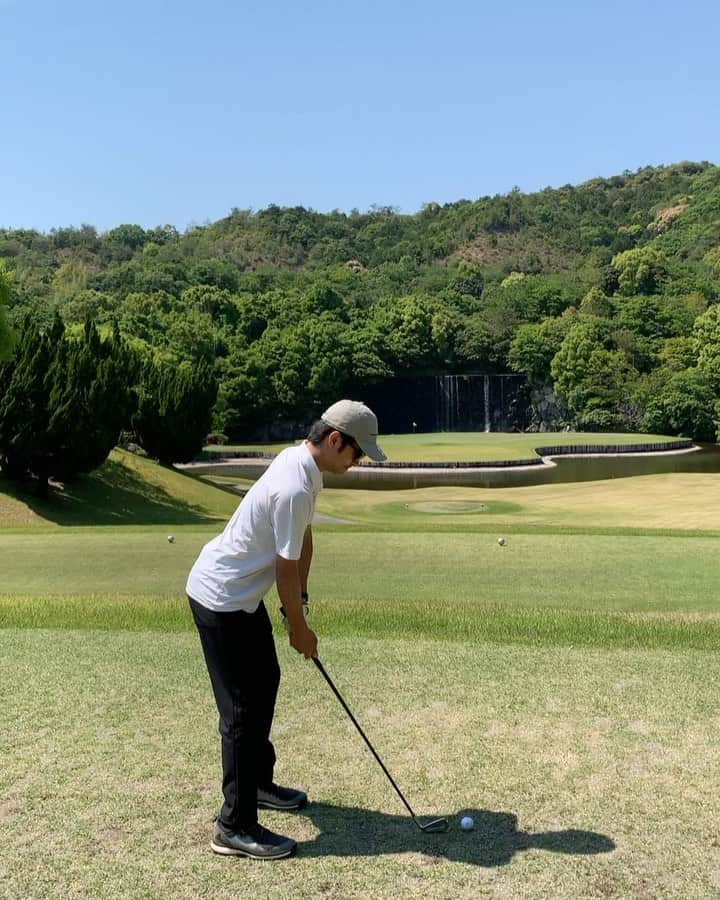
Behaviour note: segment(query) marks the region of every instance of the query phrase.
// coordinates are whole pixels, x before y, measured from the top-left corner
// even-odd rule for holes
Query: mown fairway
[[[316,527],[311,600],[324,663],[418,813],[451,817],[448,835],[423,836],[414,829],[389,785],[317,672],[277,637],[284,674],[275,729],[280,778],[307,788],[314,803],[300,816],[265,813],[262,821],[299,839],[299,857],[275,866],[215,858],[208,849],[211,822],[220,801],[217,725],[207,677],[182,594],[186,572],[202,543],[219,530],[238,498],[125,454],[116,454],[108,467],[53,505],[0,495],[0,718],[0,897],[456,897],[716,897],[720,892],[720,701],[720,577],[717,563],[720,508],[716,476],[683,474],[503,490],[437,489],[398,492],[324,491],[319,511],[354,524]],[[463,813],[475,817],[474,832],[458,830]]]

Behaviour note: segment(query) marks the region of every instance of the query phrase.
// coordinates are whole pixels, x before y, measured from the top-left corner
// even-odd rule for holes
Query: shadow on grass
[[[445,834],[427,834],[419,831],[408,816],[390,815],[360,808],[311,803],[298,814],[308,816],[320,833],[314,840],[299,843],[299,850],[304,857],[347,856],[372,856],[411,852],[420,853],[427,864],[444,860],[459,861],[489,868],[507,865],[519,851],[533,849],[573,855],[594,855],[615,850],[615,844],[609,837],[595,832],[573,829],[533,833],[519,830],[517,816],[512,813],[467,809],[448,815],[451,827]],[[459,818],[468,814],[475,822],[474,830],[467,832],[460,831]]]
[[[30,488],[24,488],[6,479],[0,478],[0,490],[25,504],[40,517],[60,525],[78,525],[213,524],[219,521],[204,510],[172,495],[161,486],[147,481],[126,466],[109,459],[97,470],[61,487],[55,485],[47,498],[38,497]],[[177,476],[191,477],[174,471]]]

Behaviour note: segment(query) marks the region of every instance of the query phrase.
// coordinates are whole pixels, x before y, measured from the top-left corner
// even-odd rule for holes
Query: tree
[[[467,296],[477,299],[481,299],[484,287],[484,277],[481,267],[474,263],[464,262],[459,265],[457,273],[450,282],[449,286],[449,290],[460,296]]]
[[[193,309],[181,315],[167,316],[165,320],[167,324],[164,332],[168,347],[176,354],[179,359],[195,362],[203,359],[212,364],[218,351],[222,349],[222,332],[214,325],[210,315]]]
[[[4,307],[9,305],[11,290],[11,275],[7,270],[4,263],[0,260],[0,360],[4,360],[9,359],[15,345],[16,341],[15,335],[9,325]]]
[[[53,295],[59,302],[65,302],[88,287],[89,275],[88,267],[80,260],[76,258],[70,258],[59,266],[53,276]]]
[[[699,368],[692,368],[673,374],[662,389],[649,400],[643,421],[643,427],[650,432],[683,436],[693,440],[711,442],[716,439],[717,429],[715,414],[716,395],[706,375]]]
[[[698,362],[698,355],[696,343],[692,337],[685,336],[667,338],[658,352],[658,359],[662,367],[670,371],[679,371],[696,367]]]
[[[720,278],[720,245],[716,245],[709,250],[703,257],[703,261],[715,278]]]
[[[555,394],[566,406],[576,425],[594,430],[613,428],[626,428],[634,424],[638,414],[632,399],[638,374],[625,352],[612,346],[612,324],[609,320],[592,317],[582,317],[572,325],[551,365]]]
[[[60,307],[60,313],[66,325],[83,325],[89,318],[97,324],[105,323],[112,315],[111,311],[116,305],[116,301],[107,294],[91,289],[79,291],[66,299]]]
[[[598,287],[593,287],[585,294],[580,305],[580,312],[585,315],[590,315],[608,318],[612,316],[614,311],[612,300]]]
[[[596,350],[609,348],[610,344],[611,322],[606,319],[594,317],[584,317],[573,324],[564,339],[560,349],[553,359],[551,365],[551,373],[556,394],[567,405],[569,410],[575,415],[582,410],[585,400],[585,389],[592,353]]]
[[[140,225],[125,224],[119,226],[114,229],[103,234],[100,239],[100,252],[106,258],[114,261],[127,260],[148,241],[154,236],[145,231]]]
[[[665,254],[651,246],[647,246],[627,250],[616,255],[610,263],[617,276],[618,292],[623,295],[646,294],[659,293],[668,276],[668,260]]]
[[[350,382],[355,390],[361,390],[366,386],[391,377],[393,373],[386,361],[386,353],[384,336],[376,329],[368,325],[360,329],[354,329],[349,337],[351,349],[350,372]]]
[[[88,320],[80,338],[62,340],[48,372],[49,414],[47,433],[48,453],[52,461],[47,464],[53,477],[64,482],[72,480],[77,474],[91,471],[102,463],[116,444],[121,431],[128,428],[136,402],[134,387],[137,371],[135,358],[115,328],[109,340],[101,339],[94,324]]]
[[[28,319],[22,331],[15,360],[0,367],[0,466],[6,476],[19,479],[35,477],[39,494],[47,494],[49,478],[66,481],[101,464],[115,444],[121,430],[128,427],[134,400],[132,385],[134,374],[132,357],[116,330],[109,340],[101,340],[94,325],[88,321],[80,338],[68,338],[58,315],[47,330]]]
[[[212,409],[217,396],[218,385],[211,368],[204,360],[195,365],[184,363],[177,368],[148,359],[143,367],[140,381],[137,412],[132,416],[132,427],[145,451],[165,464],[190,461],[201,451],[212,421]]]
[[[389,363],[395,372],[418,373],[422,374],[432,372],[437,368],[438,360],[437,348],[433,339],[433,317],[435,310],[433,301],[428,296],[411,295],[376,304],[373,310],[373,323],[384,334],[389,354]]]
[[[720,305],[714,305],[696,319],[693,330],[693,334],[698,356],[698,368],[703,371],[716,388],[720,388]]]
[[[65,328],[57,314],[49,330],[44,330],[28,319],[21,333],[15,359],[10,363],[3,364],[0,379],[0,466],[5,476],[21,480],[33,474],[38,477],[38,493],[47,494],[47,481],[52,469],[48,435],[48,398],[47,377]]]
[[[674,302],[665,297],[657,295],[636,295],[631,297],[624,297],[619,300],[615,320],[618,327],[632,332],[637,335],[648,338],[654,346],[659,346],[665,338],[681,335],[682,331],[682,326],[678,316],[673,313]]]
[[[557,317],[580,300],[581,286],[576,282],[557,277],[553,278],[528,275],[516,272],[505,278],[500,285],[486,286],[482,300],[482,310],[476,315],[482,320],[483,326],[490,339],[490,359],[496,367],[504,368],[507,364],[513,340],[519,328],[526,323],[538,322],[548,317]]]
[[[531,384],[541,385],[551,382],[551,362],[560,349],[564,339],[572,324],[574,318],[567,314],[557,318],[546,317],[539,323],[525,323],[518,328],[511,344],[508,359],[511,369],[524,375]]]
[[[215,286],[204,285],[194,285],[182,291],[181,302],[188,311],[194,310],[209,315],[218,327],[233,328],[239,320],[240,312],[229,291]]]
[[[580,388],[585,397],[582,408],[577,410],[577,424],[580,428],[599,431],[622,430],[637,427],[640,411],[633,401],[634,388],[638,378],[638,373],[625,353],[620,349],[610,350],[603,348],[596,348],[590,355],[587,371]]]
[[[490,331],[488,325],[481,314],[464,316],[461,325],[454,335],[454,350],[459,368],[468,371],[481,371],[491,369],[497,364],[497,347],[494,336]]]

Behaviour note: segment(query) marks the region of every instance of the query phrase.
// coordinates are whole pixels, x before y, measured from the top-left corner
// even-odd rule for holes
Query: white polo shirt
[[[198,603],[216,612],[255,611],[275,580],[275,560],[278,555],[290,560],[300,559],[305,530],[312,522],[316,498],[323,486],[321,473],[305,442],[280,453],[245,496],[222,533],[205,545],[190,572],[186,586],[187,594]]]

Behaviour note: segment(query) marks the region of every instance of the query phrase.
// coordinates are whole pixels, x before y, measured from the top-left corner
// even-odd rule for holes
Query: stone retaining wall
[[[603,454],[626,453],[650,453],[677,450],[690,450],[694,445],[690,439],[680,439],[674,441],[608,445],[575,445],[541,446],[534,449],[541,456],[555,456],[577,454]]]

